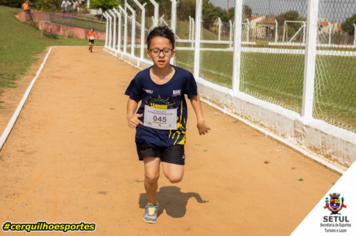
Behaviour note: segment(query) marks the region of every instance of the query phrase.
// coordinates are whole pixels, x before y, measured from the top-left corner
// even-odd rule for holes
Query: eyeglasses
[[[148,50],[152,53],[152,56],[156,57],[160,55],[161,52],[163,52],[163,55],[167,57],[171,56],[172,54],[173,49],[167,48],[165,48],[161,50],[157,48],[152,49]]]

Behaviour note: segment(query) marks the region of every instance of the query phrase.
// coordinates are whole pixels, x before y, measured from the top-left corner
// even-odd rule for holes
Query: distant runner
[[[94,42],[96,35],[94,31],[94,28],[91,28],[90,32],[87,34],[87,36],[89,40],[89,51],[93,52],[92,51],[93,48]]]
[[[26,21],[30,21],[31,20],[30,16],[29,1],[27,0],[25,0],[23,4],[22,3],[22,7],[25,13],[25,19]]]

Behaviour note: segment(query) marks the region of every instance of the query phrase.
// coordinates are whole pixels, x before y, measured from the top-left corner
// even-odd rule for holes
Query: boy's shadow
[[[179,187],[173,186],[168,186],[164,187],[161,187],[157,194],[157,200],[159,203],[159,210],[158,215],[162,214],[164,209],[168,215],[174,218],[179,218],[183,217],[186,213],[186,206],[190,198],[193,197],[200,203],[204,203],[209,202],[202,199],[198,193],[191,192],[185,193],[181,192]],[[145,210],[146,204],[147,206],[148,201],[146,193],[141,193],[139,199],[139,207]]]

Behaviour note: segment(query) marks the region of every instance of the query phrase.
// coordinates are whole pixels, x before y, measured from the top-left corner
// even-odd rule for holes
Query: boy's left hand
[[[198,122],[197,127],[199,131],[200,136],[201,135],[205,135],[206,132],[207,134],[209,130],[211,130],[209,126],[204,122],[206,121],[200,121],[202,122]]]

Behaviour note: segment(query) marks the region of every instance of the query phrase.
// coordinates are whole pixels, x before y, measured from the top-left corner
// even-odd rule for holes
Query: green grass
[[[4,88],[12,88],[16,86],[16,80],[26,74],[32,63],[37,61],[36,55],[42,52],[46,47],[50,46],[63,45],[80,46],[87,45],[87,40],[80,39],[66,38],[51,34],[44,33],[43,39],[41,39],[41,32],[33,27],[19,21],[14,15],[23,10],[20,9],[4,7],[0,6],[0,20],[1,24],[0,45],[0,95]],[[105,41],[96,41],[96,46],[103,46]]]
[[[241,66],[240,91],[251,95],[258,98],[281,106],[288,109],[301,113],[303,88],[304,68],[304,55],[264,53],[242,52],[241,57],[242,62]],[[356,132],[356,57],[334,56],[317,56],[315,83],[315,95],[313,117],[352,131]],[[200,56],[200,77],[225,87],[232,88],[233,52],[201,51]],[[177,65],[193,72],[194,62],[194,51],[177,50]]]

